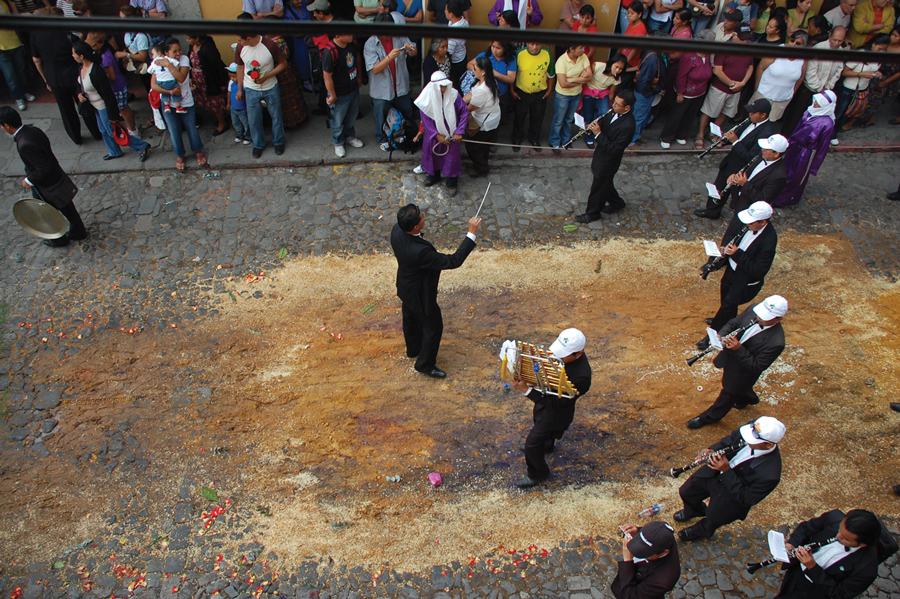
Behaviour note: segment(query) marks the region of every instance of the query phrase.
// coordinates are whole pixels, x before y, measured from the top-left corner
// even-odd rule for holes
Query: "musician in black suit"
[[[721,420],[732,408],[743,409],[749,405],[757,405],[760,400],[753,387],[760,376],[781,354],[785,346],[785,336],[781,321],[788,309],[788,301],[781,296],[773,295],[747,309],[739,316],[728,322],[719,332],[724,349],[715,357],[714,366],[723,369],[721,392],[712,406],[687,423],[688,428],[696,429]],[[730,334],[741,329],[738,334]]]
[[[875,515],[865,510],[855,509],[845,514],[839,510],[833,510],[799,524],[786,542],[786,549],[797,548],[795,557],[785,568],[785,575],[777,598],[804,599],[834,598],[849,599],[862,595],[877,578],[879,564],[896,550],[896,544]],[[837,539],[810,552],[804,546],[815,542],[820,543],[833,538]],[[889,548],[880,556],[879,543],[881,538],[885,538]]]
[[[768,138],[758,140],[758,144],[762,149],[762,160],[747,172],[741,171],[731,176],[728,180],[740,189],[730,205],[737,212],[745,209],[756,202],[764,202],[771,204],[783,190],[787,181],[787,166],[782,158],[789,145],[788,140],[780,135],[773,135]]]
[[[746,209],[736,214],[723,237],[723,244],[728,243],[722,251],[727,263],[720,285],[720,306],[714,317],[706,321],[710,328],[718,331],[730,320],[737,315],[739,306],[748,302],[755,298],[763,286],[766,275],[771,267],[776,253],[778,240],[777,232],[770,222],[773,212],[771,206],[764,202],[756,202]],[[705,350],[709,345],[709,338],[705,337],[697,343],[698,349]],[[747,230],[743,235],[739,235],[745,224]]]
[[[634,135],[636,125],[632,109],[635,101],[634,93],[630,90],[619,90],[611,106],[613,112],[588,128],[595,136],[595,149],[591,165],[593,178],[585,213],[574,217],[578,223],[588,223],[602,218],[602,213],[612,214],[627,206],[615,188],[614,178],[621,164],[623,155]]]
[[[592,377],[591,367],[584,351],[586,340],[582,332],[574,327],[562,331],[556,340],[549,346],[549,352],[563,362],[567,379],[571,382],[576,392],[576,398],[569,399],[543,393],[520,380],[513,378],[512,385],[534,403],[533,414],[534,425],[520,449],[524,452],[527,466],[527,475],[516,484],[521,488],[529,488],[540,484],[548,478],[550,471],[545,459],[545,455],[554,451],[555,441],[561,439],[574,419],[576,400],[590,389]]]
[[[14,139],[19,155],[25,166],[26,176],[23,180],[23,187],[31,188],[35,196],[49,204],[61,212],[69,222],[70,226],[67,234],[58,239],[46,239],[42,242],[49,247],[60,247],[68,245],[71,240],[81,240],[86,238],[86,231],[80,216],[72,201],[78,190],[76,186],[61,168],[54,154],[48,136],[40,129],[30,125],[23,125],[19,114],[9,106],[0,107],[0,128]]]
[[[778,486],[781,477],[782,463],[778,445],[785,433],[785,426],[775,418],[764,416],[741,427],[704,451],[704,455],[721,450],[732,448],[723,455],[713,456],[707,465],[700,467],[678,490],[685,506],[672,516],[676,522],[686,522],[699,516],[704,519],[678,532],[680,540],[687,541],[711,537],[716,529],[737,520],[744,520],[752,507],[760,502]],[[746,444],[735,452],[736,444],[741,441]],[[708,506],[703,502],[709,497]]]
[[[664,599],[666,594],[674,588],[680,578],[680,561],[672,527],[663,522],[654,521],[640,528],[630,524],[620,527],[625,535],[623,542],[623,560],[618,562],[618,570],[610,589],[616,599]]]
[[[760,155],[759,140],[767,138],[772,135],[772,125],[768,119],[771,108],[770,102],[765,99],[760,99],[745,106],[749,121],[748,125],[739,132],[726,132],[725,137],[732,145],[732,149],[720,163],[718,173],[714,183],[721,195],[720,201],[708,196],[705,209],[694,210],[697,216],[713,219],[719,219],[723,209],[730,196],[732,199],[732,207],[737,213],[740,209],[734,207],[734,187],[725,192],[721,193],[727,185],[729,178],[746,167],[752,160]]]
[[[469,220],[467,236],[453,255],[438,253],[433,245],[422,237],[421,232],[425,223],[424,213],[413,203],[398,210],[397,223],[391,231],[391,245],[398,263],[397,282],[397,294],[402,303],[403,329],[408,357],[417,359],[415,365],[416,370],[434,378],[445,378],[447,373],[437,368],[436,361],[443,329],[441,310],[437,303],[438,285],[441,271],[459,268],[476,245],[475,236],[482,219],[474,217]]]

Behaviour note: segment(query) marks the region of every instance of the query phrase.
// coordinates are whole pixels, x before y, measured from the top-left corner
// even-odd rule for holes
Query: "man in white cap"
[[[773,135],[767,138],[761,138],[757,142],[761,149],[761,160],[748,170],[743,169],[728,178],[727,182],[740,187],[740,191],[731,204],[732,209],[736,212],[743,210],[756,202],[762,201],[771,204],[782,190],[787,180],[787,168],[782,158],[789,146],[788,140],[783,135]]]
[[[576,391],[576,397],[572,399],[561,398],[551,394],[545,394],[522,381],[512,378],[512,385],[534,403],[533,416],[534,425],[525,442],[520,448],[524,452],[527,466],[527,475],[517,483],[520,488],[531,488],[543,482],[549,477],[549,469],[544,456],[553,452],[556,440],[561,439],[573,420],[577,398],[588,392],[591,384],[591,368],[584,351],[586,341],[583,333],[574,327],[561,332],[558,338],[550,346],[549,351],[563,363],[566,375]]]
[[[728,260],[720,284],[720,306],[715,316],[706,320],[707,325],[717,331],[737,315],[739,306],[748,302],[755,298],[763,287],[765,277],[770,269],[776,253],[778,240],[777,231],[769,222],[773,214],[771,206],[764,202],[757,202],[734,216],[722,240],[722,252]],[[697,343],[698,349],[705,350],[709,345],[709,338],[705,337]]]
[[[702,466],[678,489],[685,507],[673,515],[675,522],[685,522],[702,516],[700,521],[678,532],[679,539],[686,541],[712,537],[716,529],[737,520],[744,520],[752,507],[760,502],[778,486],[781,477],[782,463],[778,445],[785,433],[785,426],[775,418],[764,416],[741,427],[703,451],[704,456],[724,449],[724,455],[713,456],[707,465]],[[708,505],[703,501],[709,498]]]
[[[780,295],[773,295],[747,309],[739,316],[729,321],[719,332],[724,349],[714,359],[714,366],[723,369],[721,392],[712,406],[687,423],[688,428],[697,429],[720,420],[733,408],[741,409],[759,403],[759,397],[752,388],[760,375],[779,357],[785,346],[785,336],[781,321],[788,309],[788,301]]]

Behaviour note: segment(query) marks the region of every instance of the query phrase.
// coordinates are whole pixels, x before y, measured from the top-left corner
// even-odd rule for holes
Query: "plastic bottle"
[[[666,509],[666,503],[658,503],[660,504],[655,504],[643,510],[638,513],[638,517],[650,517],[655,515]]]

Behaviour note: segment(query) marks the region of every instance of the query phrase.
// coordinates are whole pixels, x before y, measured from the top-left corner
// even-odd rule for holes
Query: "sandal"
[[[184,158],[182,157],[177,157],[176,160],[176,170],[180,171],[184,171],[185,169],[185,165]]]
[[[196,155],[198,166],[202,167],[207,165],[208,161],[206,157],[203,152],[197,152]]]
[[[856,119],[851,119],[851,120],[845,123],[842,128],[842,131],[846,132],[852,130],[854,127],[856,123]]]
[[[703,150],[704,148],[704,139],[701,137],[699,137],[695,139],[694,149],[697,150]]]
[[[870,118],[870,120],[864,123],[860,124],[860,128],[864,129],[875,124],[875,118],[874,116]]]

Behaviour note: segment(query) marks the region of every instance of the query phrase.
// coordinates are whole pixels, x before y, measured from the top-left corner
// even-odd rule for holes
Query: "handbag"
[[[126,147],[130,145],[130,137],[127,129],[120,121],[111,121],[114,140],[120,146]]]
[[[844,115],[847,119],[854,118],[861,116],[865,109],[867,104],[869,89],[865,89],[856,91]]]
[[[474,137],[480,130],[480,125],[475,118],[471,113],[467,121],[466,130],[466,135],[470,137]]]

